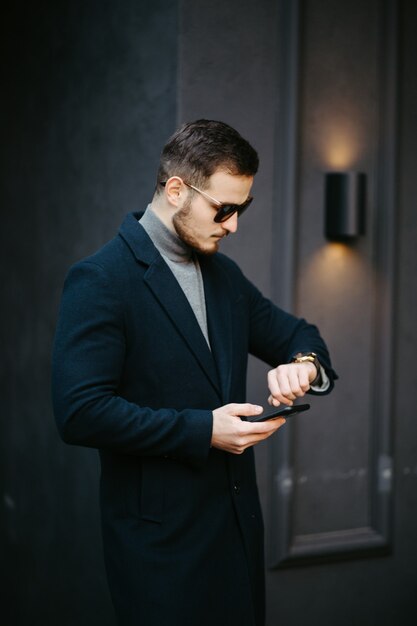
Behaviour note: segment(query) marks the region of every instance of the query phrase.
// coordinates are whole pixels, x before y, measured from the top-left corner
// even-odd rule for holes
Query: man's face
[[[210,255],[217,252],[220,240],[229,234],[236,232],[238,225],[238,213],[233,214],[225,221],[221,223],[214,222],[218,207],[203,195],[189,190],[181,207],[173,216],[173,225],[180,238],[188,245],[199,253]],[[248,198],[253,181],[253,176],[238,176],[229,174],[223,171],[217,171],[209,178],[209,186],[204,189],[206,193],[222,203],[242,204]]]

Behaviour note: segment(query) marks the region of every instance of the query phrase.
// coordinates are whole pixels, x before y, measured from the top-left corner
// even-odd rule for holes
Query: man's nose
[[[237,231],[238,227],[238,212],[234,212],[228,219],[223,222],[222,223],[222,227],[226,230],[231,233],[235,233]]]

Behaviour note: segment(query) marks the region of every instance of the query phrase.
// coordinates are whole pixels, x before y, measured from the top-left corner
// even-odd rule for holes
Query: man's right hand
[[[246,448],[254,445],[267,438],[275,432],[285,423],[285,419],[281,418],[262,422],[247,422],[240,419],[240,416],[245,417],[261,414],[263,409],[259,406],[247,403],[241,404],[232,403],[218,408],[213,411],[213,425],[211,446],[235,454],[242,454]]]

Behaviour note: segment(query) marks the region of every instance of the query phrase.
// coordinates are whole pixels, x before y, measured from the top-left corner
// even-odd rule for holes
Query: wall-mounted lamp
[[[365,210],[366,178],[365,174],[352,171],[347,172],[335,172],[327,173],[325,179],[325,234],[327,239],[335,241],[350,241],[365,233]]]

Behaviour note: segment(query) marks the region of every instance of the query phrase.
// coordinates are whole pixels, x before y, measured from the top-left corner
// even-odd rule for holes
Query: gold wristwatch
[[[315,365],[317,374],[316,378],[309,384],[312,386],[319,384],[321,381],[321,368],[320,363],[317,356],[313,351],[308,353],[298,353],[293,357],[292,362],[297,363],[311,362]]]

